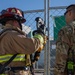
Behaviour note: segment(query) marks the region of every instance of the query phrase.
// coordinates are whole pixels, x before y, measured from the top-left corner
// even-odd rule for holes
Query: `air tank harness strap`
[[[2,74],[5,70],[4,71],[5,67],[7,67],[8,64],[12,62],[12,61],[17,55],[18,54],[14,54],[7,62],[4,62],[6,63],[2,65],[1,63],[0,66],[0,74]]]

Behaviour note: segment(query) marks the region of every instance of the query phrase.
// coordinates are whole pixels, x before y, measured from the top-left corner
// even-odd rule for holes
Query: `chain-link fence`
[[[55,61],[56,47],[56,41],[55,37],[56,39],[55,35],[58,35],[58,31],[63,27],[61,26],[65,26],[62,24],[65,24],[65,18],[62,17],[64,17],[64,13],[66,8],[66,6],[61,6],[59,7],[50,7],[50,12],[49,16],[50,18],[49,23],[51,28],[50,29],[50,36],[52,36],[53,40],[50,41],[50,50],[49,48],[50,52],[50,75],[53,75],[53,72]]]
[[[58,17],[59,19],[59,17],[64,15],[65,10],[66,6],[61,6],[63,7],[59,6],[61,7],[50,7],[49,10],[49,16],[48,14],[49,18],[50,19],[46,19],[49,20],[49,24],[50,28],[49,27],[47,32],[51,32],[50,33],[49,35],[51,36],[47,36],[51,39],[47,41],[51,42],[50,43],[50,47],[49,48],[47,43],[46,47],[47,45],[47,50],[44,50],[42,51],[40,57],[39,62],[38,60],[38,64],[37,62],[35,66],[34,65],[35,69],[36,69],[41,72],[46,72],[45,71],[47,67],[50,72],[50,75],[53,75],[53,70],[55,62],[55,56],[56,52],[55,54],[56,47],[55,43],[56,41],[54,39],[54,34],[55,36],[54,32],[55,20],[54,22],[55,19],[53,18]],[[36,29],[36,24],[35,19],[36,17],[40,17],[44,19],[45,18],[44,14],[45,12],[43,8],[42,10],[38,10],[24,11],[25,16],[26,20],[26,21],[25,25],[29,27],[31,27],[31,29],[32,31]],[[46,55],[47,51],[50,50],[50,58],[45,57],[47,58],[43,57],[48,55]],[[47,62],[45,61],[49,61],[51,62],[47,64],[50,64],[49,68],[48,66],[44,68],[45,65],[48,65],[46,64]],[[61,26],[61,23],[60,25],[58,20],[57,20],[59,25]],[[62,22],[64,20],[60,18]],[[60,27],[57,27],[57,31],[59,28]],[[45,51],[46,51],[46,53],[44,52]],[[43,74],[45,75],[46,73]],[[57,32],[56,33],[57,35]]]

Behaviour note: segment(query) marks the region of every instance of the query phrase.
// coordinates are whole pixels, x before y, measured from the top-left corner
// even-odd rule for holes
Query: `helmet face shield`
[[[5,19],[5,18],[9,19],[7,18],[11,19],[9,18],[15,19],[21,22],[22,23],[24,23],[26,20],[24,18],[23,10],[22,12],[20,9],[14,8],[7,8],[6,10],[2,10],[0,16],[0,21]]]

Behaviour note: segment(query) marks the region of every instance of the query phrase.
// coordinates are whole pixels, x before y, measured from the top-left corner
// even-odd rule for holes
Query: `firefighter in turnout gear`
[[[25,33],[23,32],[22,31],[22,22],[23,24],[26,20],[25,21],[23,11],[17,8],[13,8],[15,7],[11,8],[7,8],[6,10],[2,10],[0,16],[0,22],[3,26],[3,30],[1,30],[0,35],[0,75],[2,74],[3,75],[31,75],[27,73],[29,72],[29,68],[28,65],[32,64],[30,62],[30,58],[28,55],[28,60],[26,59],[27,57],[26,55],[31,54],[37,51],[41,51],[43,48],[46,41],[44,37],[44,35],[42,35],[39,33],[36,34],[32,37],[34,38],[27,38]]]
[[[66,22],[66,26],[62,28],[61,29],[58,34],[58,39],[56,43],[56,58],[54,71],[54,75],[75,75],[75,4],[73,4],[71,5],[66,8],[66,12],[64,14]]]

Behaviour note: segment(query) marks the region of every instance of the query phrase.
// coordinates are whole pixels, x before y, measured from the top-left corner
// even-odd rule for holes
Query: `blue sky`
[[[23,11],[28,10],[32,10],[43,9],[44,7],[44,0],[1,0],[0,3],[0,11],[3,9],[5,9],[9,7],[16,7],[22,9]],[[50,7],[61,6],[67,6],[71,4],[75,3],[75,0],[50,0]]]
[[[1,6],[0,10],[10,7],[17,7],[23,10],[30,10],[37,9],[41,9],[45,6],[42,5],[44,4],[43,0],[1,0],[0,3],[0,8]]]
[[[55,6],[67,6],[71,4],[75,4],[75,0],[50,0],[50,6],[54,7]]]

